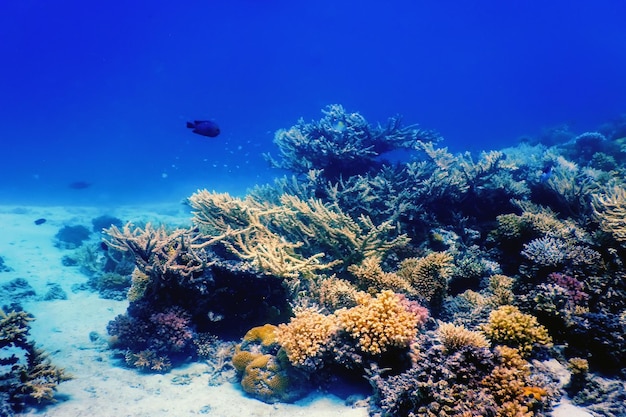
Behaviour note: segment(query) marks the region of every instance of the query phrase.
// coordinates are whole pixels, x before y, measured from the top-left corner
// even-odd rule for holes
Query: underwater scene
[[[626,2],[607,0],[595,2],[524,2],[334,1],[304,2],[235,0],[222,5],[205,2],[48,2],[29,0],[0,6],[0,138],[0,417],[156,416],[359,417],[626,417],[626,29]]]

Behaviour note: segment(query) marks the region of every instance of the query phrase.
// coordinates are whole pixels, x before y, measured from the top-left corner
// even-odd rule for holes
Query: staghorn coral
[[[210,265],[197,253],[202,249],[213,244],[222,237],[218,237],[206,240],[203,236],[193,233],[193,230],[181,229],[176,229],[170,232],[163,226],[156,228],[149,223],[144,228],[134,227],[129,222],[120,230],[114,225],[104,231],[110,237],[104,241],[111,247],[123,252],[129,251],[134,255],[136,266],[144,273],[152,277],[162,278],[168,275],[190,278],[201,274],[204,269]]]
[[[295,196],[285,194],[280,196],[278,204],[260,203],[250,198],[243,200],[203,190],[192,195],[189,200],[194,210],[194,222],[206,233],[222,234],[220,241],[226,248],[239,257],[250,261],[260,269],[281,277],[292,278],[314,275],[319,271],[354,262],[374,253],[381,253],[406,244],[409,239],[404,235],[394,236],[392,223],[386,221],[377,226],[366,216],[362,216],[356,221],[344,213],[336,206],[328,206],[315,199],[304,201]]]
[[[321,170],[326,178],[335,179],[344,176],[363,174],[374,168],[381,167],[377,157],[391,150],[404,148],[411,149],[417,140],[431,140],[437,137],[433,133],[419,129],[415,126],[402,127],[399,117],[391,118],[385,127],[369,125],[363,116],[358,113],[347,113],[341,105],[328,105],[322,112],[325,116],[317,122],[306,123],[301,118],[297,124],[289,129],[282,129],[276,132],[274,141],[280,150],[281,160],[277,162],[267,155],[267,157],[274,166],[298,173],[306,173],[312,170]]]
[[[54,401],[54,396],[59,384],[72,378],[63,369],[53,365],[47,354],[43,350],[36,348],[35,342],[29,339],[30,323],[34,318],[26,312],[13,310],[7,313],[0,308],[0,390],[3,394],[0,398],[0,410],[6,408],[7,415],[12,415],[12,411],[22,411],[26,406]]]
[[[359,347],[362,351],[372,355],[378,355],[392,347],[408,347],[417,334],[417,328],[424,323],[420,321],[420,317],[408,311],[398,296],[390,290],[384,290],[374,298],[364,293],[358,295],[357,299],[358,305],[350,309],[343,309],[336,312],[341,328],[357,341]]]
[[[520,312],[517,307],[505,305],[498,308],[490,313],[488,322],[480,328],[484,333],[493,343],[506,345],[518,349],[521,355],[525,357],[529,356],[534,346],[537,345],[549,347],[553,344],[546,328],[539,324],[534,316]]]
[[[294,366],[305,366],[313,368],[321,366],[322,355],[331,338],[335,335],[339,328],[337,318],[333,315],[325,315],[312,308],[304,308],[294,310],[295,316],[288,324],[280,324],[275,334],[277,342],[284,349],[288,359]]]
[[[616,240],[621,243],[626,242],[626,189],[620,185],[614,185],[603,188],[602,192],[593,194],[593,209],[595,217],[601,229],[612,236]]]

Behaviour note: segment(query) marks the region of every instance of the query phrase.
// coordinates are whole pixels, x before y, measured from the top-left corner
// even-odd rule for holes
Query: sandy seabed
[[[87,277],[76,268],[63,266],[61,258],[69,252],[54,246],[54,235],[65,225],[83,225],[90,228],[92,219],[105,214],[136,222],[150,221],[185,226],[189,224],[190,215],[183,205],[169,206],[100,208],[82,207],[68,207],[0,206],[0,255],[11,270],[0,274],[0,285],[16,278],[25,278],[38,295],[45,294],[51,283],[59,284],[67,294],[67,300],[29,301],[22,303],[24,309],[35,316],[36,320],[32,322],[31,337],[38,345],[49,353],[54,364],[65,369],[74,378],[59,385],[57,395],[58,402],[39,409],[30,409],[17,416],[78,417],[144,417],[206,415],[218,417],[236,416],[267,417],[329,417],[333,416],[364,417],[368,415],[366,407],[350,407],[339,397],[322,393],[314,393],[293,404],[267,404],[247,397],[236,384],[227,383],[217,386],[209,386],[209,368],[207,364],[199,362],[176,368],[165,374],[147,374],[123,367],[106,347],[106,326],[109,321],[126,310],[127,302],[101,299],[97,294],[84,291],[72,292],[72,286],[87,282]],[[592,415],[563,400],[552,415],[558,417],[586,417]],[[34,220],[45,217],[46,223],[35,225]]]

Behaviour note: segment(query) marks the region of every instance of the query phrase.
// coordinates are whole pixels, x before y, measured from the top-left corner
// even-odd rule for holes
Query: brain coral
[[[528,356],[531,352],[535,344],[551,347],[552,341],[545,326],[540,325],[534,316],[520,312],[518,308],[508,305],[498,308],[490,313],[488,322],[482,328],[483,332],[492,342],[517,348],[522,356]]]
[[[398,296],[394,292],[386,290],[374,297],[364,293],[359,293],[357,297],[358,306],[348,309],[337,310],[337,314],[340,325],[352,338],[356,339],[361,350],[367,353],[375,355],[383,353],[390,347],[406,347],[415,339],[418,326],[422,324],[421,317],[409,311]]]

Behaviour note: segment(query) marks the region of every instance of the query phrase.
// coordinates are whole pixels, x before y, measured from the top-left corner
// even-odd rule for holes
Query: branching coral
[[[421,258],[409,258],[402,261],[398,270],[397,275],[409,282],[416,292],[426,300],[431,303],[431,306],[436,306],[444,297],[447,289],[448,281],[452,273],[452,263],[453,259],[451,255],[445,252],[433,252]]]
[[[512,347],[517,348],[522,356],[529,356],[535,344],[548,347],[553,343],[546,328],[539,324],[534,316],[520,312],[519,309],[513,306],[502,306],[490,313],[488,322],[481,329],[491,341],[497,344],[503,344]]]
[[[225,237],[221,241],[229,250],[241,258],[250,260],[260,268],[278,276],[292,278],[314,274],[318,271],[331,268],[340,264],[351,263],[373,253],[384,253],[389,250],[406,244],[408,240],[405,235],[393,235],[390,221],[375,226],[368,217],[363,216],[356,222],[337,207],[330,207],[315,199],[304,201],[292,195],[281,195],[279,204],[259,203],[250,198],[242,200],[222,194],[212,193],[202,190],[190,197],[189,201],[194,209],[194,221],[204,232],[219,234]]]
[[[341,328],[348,332],[357,341],[361,350],[372,355],[380,354],[393,346],[398,347],[407,347],[416,336],[418,326],[423,324],[418,316],[408,311],[398,296],[391,291],[386,290],[374,297],[363,293],[358,296],[357,300],[359,304],[351,309],[336,311]]]
[[[136,266],[144,273],[152,277],[162,278],[169,274],[189,278],[201,274],[203,270],[209,266],[199,254],[201,249],[211,245],[220,240],[223,236],[207,239],[200,235],[194,234],[193,230],[177,229],[170,232],[163,226],[156,228],[149,223],[144,228],[134,227],[129,222],[121,230],[114,226],[105,230],[109,237],[106,241],[109,246],[121,251],[130,251],[135,257]]]
[[[71,378],[64,370],[52,364],[47,354],[42,350],[35,347],[35,342],[28,339],[30,324],[34,317],[23,311],[12,311],[7,313],[0,309],[0,390],[4,395],[0,397],[0,411],[6,400],[11,410],[19,410],[29,403],[37,402],[37,403],[54,401],[54,397],[58,384]]]
[[[447,352],[453,352],[466,347],[481,348],[489,348],[489,343],[482,333],[475,331],[471,331],[462,326],[458,326],[451,323],[440,323],[437,332],[440,339]]]
[[[615,186],[605,188],[602,193],[597,193],[593,195],[593,207],[595,216],[602,230],[608,233],[620,243],[626,242],[626,189],[622,186],[613,185]]]
[[[295,317],[287,324],[280,324],[276,333],[276,338],[279,344],[284,348],[288,358],[291,363],[296,366],[308,365],[311,364],[315,367],[319,365],[324,348],[339,329],[337,318],[333,315],[325,315],[312,308],[305,308],[295,311]]]
[[[436,137],[433,133],[419,129],[415,126],[402,127],[398,117],[391,118],[385,127],[369,125],[363,116],[358,113],[347,113],[342,106],[334,104],[326,107],[322,112],[324,116],[319,122],[306,123],[301,118],[296,125],[289,129],[276,131],[274,142],[279,146],[281,157],[279,162],[268,157],[274,166],[300,173],[305,173],[312,169],[322,170],[327,178],[337,179],[342,175],[353,175],[365,173],[373,167],[380,166],[375,157],[392,150],[403,148],[412,148],[417,140],[431,140]]]

